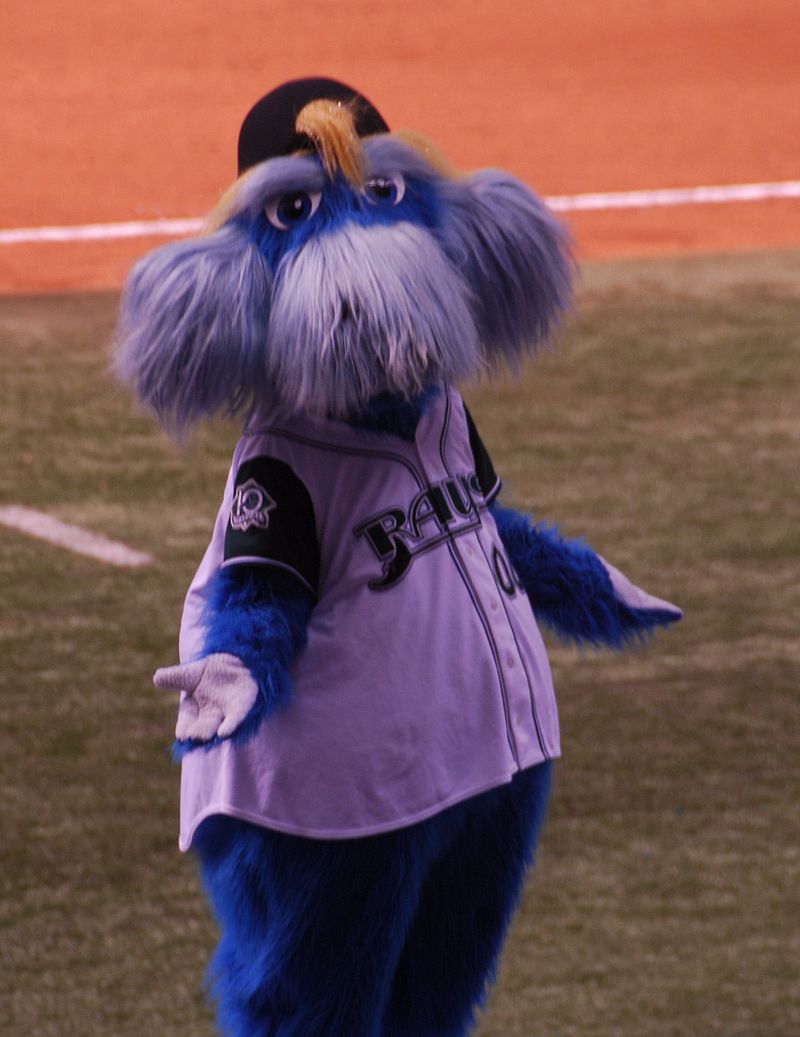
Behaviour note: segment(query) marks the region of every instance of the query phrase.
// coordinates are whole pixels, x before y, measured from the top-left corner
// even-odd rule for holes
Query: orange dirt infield
[[[305,0],[193,0],[192,4],[151,0],[6,0],[0,13],[0,147],[0,229],[203,215],[234,175],[237,127],[253,100],[287,77],[324,73],[349,81],[373,99],[393,127],[412,127],[437,141],[461,169],[493,164],[513,171],[545,195],[787,180],[800,177],[800,4],[795,0],[459,0],[388,2]],[[611,256],[800,245],[799,200],[569,214],[581,256]],[[119,286],[134,259],[164,238],[95,243],[0,245],[0,291],[19,292]]]

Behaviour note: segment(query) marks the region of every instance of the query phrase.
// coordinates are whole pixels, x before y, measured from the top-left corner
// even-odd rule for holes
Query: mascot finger
[[[194,662],[158,669],[153,677],[153,682],[156,687],[166,690],[182,690],[191,693],[197,688],[203,676],[206,665],[205,660],[198,660]]]

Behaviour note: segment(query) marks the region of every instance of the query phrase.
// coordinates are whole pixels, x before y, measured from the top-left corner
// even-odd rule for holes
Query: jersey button
[[[493,597],[490,601],[490,606],[493,611],[495,611],[498,609],[499,603],[497,599]]]
[[[508,653],[506,657],[506,662],[509,669],[513,668],[515,665],[515,658],[512,653]]]

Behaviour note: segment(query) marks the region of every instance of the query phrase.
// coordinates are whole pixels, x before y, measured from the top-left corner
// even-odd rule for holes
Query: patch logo
[[[251,478],[236,488],[231,510],[230,523],[233,530],[244,531],[253,528],[265,530],[269,527],[269,512],[277,508],[277,503],[255,479]]]

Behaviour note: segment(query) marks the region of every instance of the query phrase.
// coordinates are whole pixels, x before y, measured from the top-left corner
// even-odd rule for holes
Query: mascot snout
[[[453,381],[476,376],[482,363],[468,288],[427,231],[410,223],[363,225],[352,221],[338,231],[314,238],[282,261],[275,277],[268,334],[271,375],[300,411],[343,418],[355,414],[373,397],[385,393],[410,398],[441,381]]]

